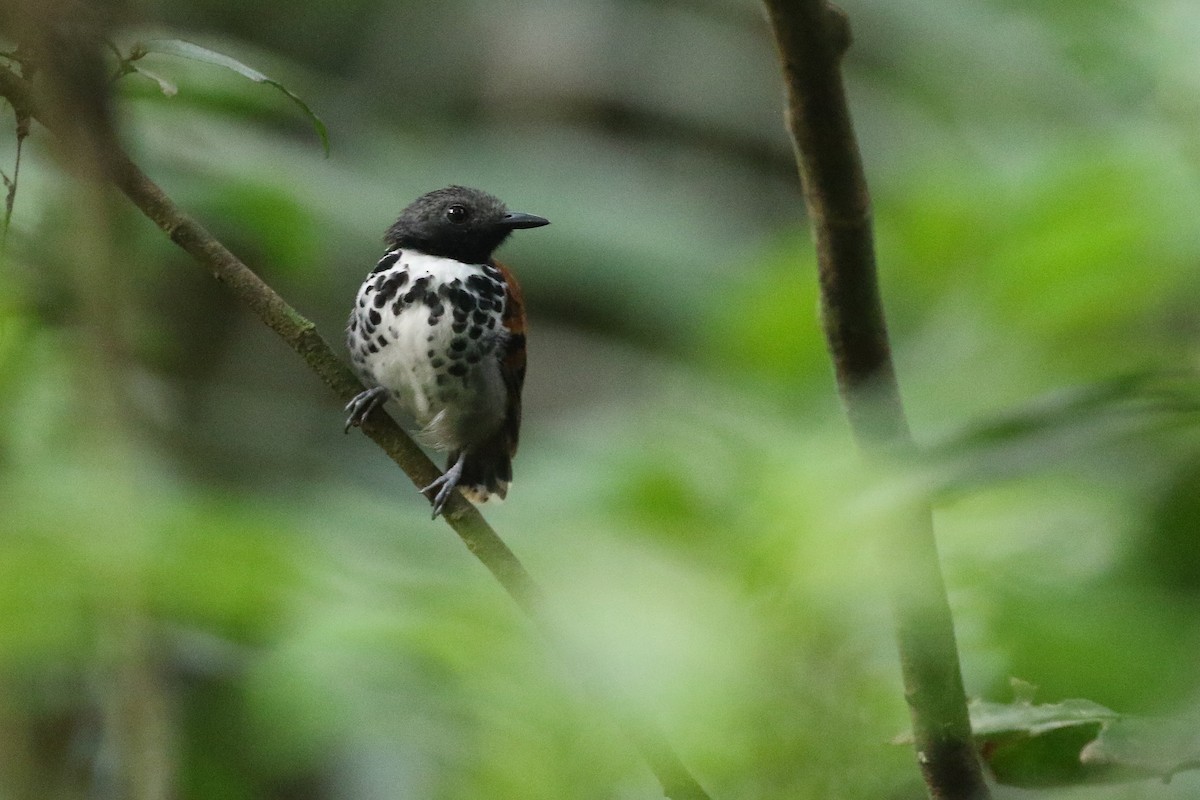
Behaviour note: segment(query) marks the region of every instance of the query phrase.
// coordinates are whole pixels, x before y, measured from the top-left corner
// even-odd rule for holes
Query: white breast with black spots
[[[508,395],[499,368],[499,356],[506,334],[501,322],[506,297],[502,275],[492,265],[473,265],[409,250],[387,253],[361,286],[349,323],[348,346],[354,366],[368,383],[381,386],[422,426],[421,439],[438,449],[457,449],[485,439],[504,422]]]

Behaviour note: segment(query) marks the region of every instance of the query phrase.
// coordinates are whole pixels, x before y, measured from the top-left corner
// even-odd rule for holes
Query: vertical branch
[[[821,0],[764,0],[780,54],[787,90],[787,123],[792,135],[817,252],[824,329],[846,413],[858,445],[869,458],[911,459],[916,448],[905,417],[891,355],[877,280],[869,194],[840,75],[840,58],[851,42],[846,15]],[[934,536],[931,506],[922,500],[899,512],[882,544],[893,574],[891,592],[906,699],[909,703],[918,760],[931,797],[941,800],[980,800],[989,796],[974,750],[951,615]]]

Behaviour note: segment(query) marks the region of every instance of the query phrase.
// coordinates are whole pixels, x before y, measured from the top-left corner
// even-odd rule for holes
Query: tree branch
[[[787,89],[787,122],[792,136],[817,252],[824,329],[847,417],[860,448],[870,458],[909,461],[917,450],[905,417],[891,355],[877,279],[869,195],[840,74],[840,59],[852,40],[846,15],[823,0],[764,0],[780,55]],[[931,797],[941,800],[980,800],[989,796],[973,746],[950,608],[941,571],[929,503],[923,500],[906,509],[883,545],[894,575],[891,590],[902,673],[912,721],[917,757]]]
[[[155,224],[284,340],[345,404],[365,388],[318,333],[315,325],[304,317],[196,221],[181,210],[114,142],[106,160],[110,180]],[[540,625],[541,591],[520,561],[488,523],[476,507],[454,492],[442,515],[472,554],[485,566],[519,606]],[[709,800],[708,796],[684,766],[663,735],[653,727],[629,724],[635,745],[671,800]],[[397,464],[418,489],[428,485],[442,473],[403,430],[386,414],[376,412],[362,426],[362,430]],[[0,66],[0,96],[54,132],[53,120],[42,114],[29,84],[10,70]]]

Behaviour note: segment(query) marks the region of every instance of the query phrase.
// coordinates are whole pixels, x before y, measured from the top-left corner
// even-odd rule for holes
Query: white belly
[[[394,400],[421,426],[424,443],[443,449],[455,449],[493,434],[505,418],[508,397],[498,362],[506,336],[501,322],[504,305],[503,282],[492,266],[472,265],[411,251],[386,256],[381,266],[391,258],[394,263],[368,277],[356,299],[349,335],[350,356],[366,381],[387,389]]]

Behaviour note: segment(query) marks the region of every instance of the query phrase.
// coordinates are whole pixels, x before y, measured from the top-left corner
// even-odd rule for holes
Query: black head
[[[387,232],[386,241],[392,248],[412,248],[431,255],[451,258],[468,263],[484,263],[490,259],[493,251],[516,229],[537,227],[549,224],[548,220],[534,215],[510,212],[499,199],[480,190],[461,186],[452,186],[425,194],[408,206]]]

